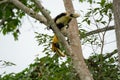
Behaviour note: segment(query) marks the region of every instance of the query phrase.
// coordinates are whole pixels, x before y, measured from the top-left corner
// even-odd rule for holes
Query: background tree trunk
[[[113,5],[114,13],[115,27],[116,36],[117,44],[118,52],[119,60],[118,58],[119,64],[120,66],[120,0],[113,0]]]
[[[77,21],[75,20],[76,19],[72,20],[69,26],[68,33],[69,31],[68,36],[70,40],[70,44],[72,51],[71,57],[73,61],[73,65],[79,76],[81,80],[93,80],[93,79],[90,73],[86,64],[85,63],[82,53],[81,45],[80,40],[78,29]],[[71,0],[62,0],[64,1],[64,5],[67,12],[71,13],[75,12],[74,11],[73,5]]]

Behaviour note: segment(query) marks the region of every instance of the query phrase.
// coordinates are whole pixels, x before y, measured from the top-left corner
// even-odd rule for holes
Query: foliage
[[[42,58],[37,57],[34,63],[29,65],[29,67],[25,69],[21,72],[17,73],[12,73],[4,75],[6,76],[1,76],[0,80],[79,80],[78,76],[73,67],[73,65],[71,61],[71,59],[68,55],[66,58],[62,58],[60,57],[56,54],[51,55],[50,49],[46,49],[42,51],[47,54],[46,55],[46,56]],[[93,78],[96,80],[114,80],[119,80],[119,78],[120,72],[118,72],[119,68],[118,70],[117,62],[118,58],[115,54],[117,52],[116,50],[111,53],[108,53],[104,55],[99,54],[95,54],[95,53],[91,55],[88,59],[85,59],[85,60],[87,64],[89,69],[93,75]],[[45,34],[35,33],[37,34],[36,38],[37,38],[41,45],[45,45],[48,48],[51,46],[47,45],[49,41],[52,37],[48,35],[42,36]]]
[[[93,8],[91,7],[85,16],[85,19],[82,21],[85,22],[89,25],[91,24],[95,24],[97,27],[98,22],[100,25],[100,23],[104,25],[104,26],[108,26],[106,24],[113,19],[113,15],[112,4],[111,2],[107,2],[106,0],[104,2],[100,1],[102,2],[96,2],[96,6],[97,5],[100,7]],[[92,21],[96,22],[94,23],[90,22]],[[106,22],[106,20],[107,18],[108,20]],[[93,17],[93,21],[92,19]],[[91,19],[91,17],[92,17],[92,18]],[[106,19],[105,19],[105,18],[106,18]]]
[[[82,2],[86,1],[90,3],[90,4],[94,2],[94,0],[80,0],[78,1]]]
[[[105,37],[107,30],[107,28],[109,28],[110,25],[111,27],[111,22],[112,24],[114,17],[113,19],[113,15],[112,2],[109,0],[91,0],[92,1],[92,5],[91,3],[90,6],[86,14],[85,14],[83,19],[82,20],[79,25],[79,32],[81,36],[80,35],[81,39],[82,45],[86,45],[91,46],[91,48],[93,51],[93,53],[103,53],[103,47],[105,46],[105,42],[109,41],[106,39],[105,41]],[[89,36],[85,35],[92,30],[96,30],[99,29],[104,28],[107,27],[106,30],[102,32],[99,33],[95,33]],[[84,24],[87,25],[87,30],[84,26]],[[90,1],[88,0],[86,0],[86,1]],[[81,0],[83,1],[85,1],[83,0]]]
[[[34,63],[29,65],[29,67],[18,73],[12,73],[4,75],[0,75],[0,80],[79,80],[75,71],[73,65],[69,56],[65,57],[65,59],[60,57],[56,54],[52,53],[51,49],[50,48],[52,37],[52,36],[45,34],[41,34],[37,32],[35,33],[37,34],[36,38],[39,44],[37,45],[41,45],[44,46],[44,50],[43,51],[46,55],[45,57],[41,58],[36,58]],[[108,57],[107,58],[108,54],[110,54],[112,53],[104,54],[93,53],[88,59],[85,59],[86,62],[90,71],[93,75],[93,78],[96,80],[120,80],[120,73],[117,64],[118,57],[115,55],[114,54]],[[18,40],[19,28],[19,27],[21,24],[20,18],[21,20],[24,15],[25,17],[25,13],[13,5],[9,3],[0,5],[0,22],[1,20],[2,24],[0,24],[0,32],[1,32],[5,35],[9,33],[12,33],[16,40],[17,38]],[[107,1],[108,0],[99,0],[99,2],[95,0],[78,0],[81,2],[87,1],[88,2],[91,4],[94,4],[92,3],[99,5],[99,7],[92,8],[92,7],[90,8],[85,16],[81,23],[86,23],[90,26],[93,24],[99,28],[98,24],[101,24],[103,27],[108,26],[111,21],[112,21],[113,17],[112,3]],[[80,33],[82,37],[82,41],[83,45],[86,44],[96,45],[99,46],[101,45],[101,41],[99,39],[98,35],[93,35],[86,37],[87,30],[83,29],[80,29]],[[32,2],[31,0],[21,0],[23,4],[24,4],[28,7],[33,9],[34,11],[39,12],[39,11]],[[10,63],[10,66],[15,64]],[[106,18],[107,20],[103,19]]]
[[[30,64],[29,68],[27,68],[21,72],[16,74],[14,73],[8,74],[0,78],[0,80],[79,80],[71,62],[71,60],[68,56],[66,59],[67,60],[61,60],[63,59],[59,57],[59,56],[55,54],[56,55],[50,56],[48,56],[48,55],[44,57],[39,59],[38,57],[37,59],[36,57],[35,62],[36,63]],[[113,55],[110,57],[106,58],[107,55],[96,54],[94,55],[93,53],[93,55],[88,58],[90,59],[86,59],[86,63],[87,63],[90,70],[93,75],[93,76],[95,80],[112,80],[110,79],[115,80],[119,80],[120,71],[119,73],[118,71],[118,67],[116,61],[117,59],[118,58]],[[100,60],[100,59],[102,56],[102,64]]]
[[[49,52],[52,52],[50,47],[52,42],[51,43],[53,36],[47,35],[49,34],[44,34],[36,32],[34,33],[36,33],[36,37],[35,37],[37,40],[39,44],[37,45],[41,45],[45,47],[44,48],[43,52],[48,55],[52,54]]]
[[[92,7],[95,5],[92,6],[91,4],[91,6],[88,10],[85,16],[84,17],[83,21],[81,22],[85,22],[89,25],[94,25],[99,28],[98,23],[100,25],[101,24],[104,28],[104,26],[108,26],[109,24],[113,19],[113,14],[112,3],[113,2],[104,0],[100,0],[93,3],[97,5],[97,7]]]
[[[14,5],[8,2],[9,3],[0,4],[0,32],[1,32],[5,35],[9,33],[13,33],[11,34],[13,35],[15,40],[19,39],[18,38],[19,32],[20,34],[19,28],[21,24],[21,20],[24,15],[25,17],[25,13]],[[21,2],[27,6],[27,7],[31,8],[35,11],[38,12],[38,10],[35,6],[35,4],[32,4],[34,3],[30,1],[32,0],[22,0]]]
[[[71,59],[69,58],[68,58],[64,61],[63,62],[61,57],[60,59],[59,56],[55,54],[56,55],[50,56],[48,56],[48,55],[44,57],[39,59],[40,58],[36,58],[35,61],[35,63],[34,64],[30,64],[29,68],[27,68],[21,72],[16,74],[14,73],[8,74],[0,78],[0,80],[80,80],[76,78],[78,77],[75,76],[76,74],[74,70],[70,64],[71,63]]]
[[[117,67],[118,62],[117,59],[118,61],[118,56],[113,55],[117,52],[116,50],[111,53],[108,53],[104,55],[100,54],[93,54],[93,55],[89,57],[90,58],[86,60],[86,61],[88,65],[89,69],[93,75],[94,80],[119,80],[120,78],[119,79],[120,75],[119,77],[120,74],[118,66]]]

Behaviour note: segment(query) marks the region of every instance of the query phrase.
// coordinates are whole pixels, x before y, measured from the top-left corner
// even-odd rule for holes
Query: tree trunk
[[[113,0],[113,4],[114,14],[115,28],[116,36],[117,44],[118,52],[119,60],[118,58],[119,64],[120,66],[120,0]]]
[[[74,19],[73,19],[70,24],[69,26],[68,33],[69,31],[68,36],[68,37],[70,41],[70,44],[72,51],[71,57],[73,62],[73,65],[77,73],[78,74],[80,79],[83,80],[93,80],[93,79],[90,73],[86,64],[85,63],[82,53],[81,45],[80,40],[78,29],[77,21]],[[72,1],[70,0],[63,0],[64,2],[65,7],[67,12],[72,13],[74,12],[74,7],[73,9]]]

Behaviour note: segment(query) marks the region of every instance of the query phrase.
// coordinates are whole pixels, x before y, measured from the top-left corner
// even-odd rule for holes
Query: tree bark
[[[114,14],[115,28],[116,36],[117,43],[118,53],[119,59],[118,57],[119,64],[120,66],[120,0],[113,0],[113,4]]]
[[[76,71],[79,76],[80,79],[83,80],[93,80],[93,79],[90,73],[86,64],[85,63],[82,53],[81,45],[80,41],[78,28],[77,21],[74,19],[73,19],[70,24],[69,26],[68,33],[69,31],[68,36],[68,37],[70,41],[70,44],[72,51],[71,57],[73,62],[73,65]],[[73,5],[71,0],[62,0],[64,1],[64,5],[67,12],[69,13],[73,13],[74,11]]]

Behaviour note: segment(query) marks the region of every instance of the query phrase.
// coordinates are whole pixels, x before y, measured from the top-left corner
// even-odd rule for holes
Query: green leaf
[[[94,0],[88,0],[89,3],[92,4],[92,1]]]
[[[91,21],[89,20],[87,20],[88,25],[90,25]]]
[[[19,33],[15,32],[13,34],[15,40],[18,40],[18,34]]]
[[[80,0],[78,1],[83,2],[85,0]]]
[[[88,17],[82,20],[84,21],[81,22],[86,22],[88,19]]]
[[[4,28],[2,30],[3,35],[6,35],[7,34],[7,30],[8,29]]]
[[[102,7],[105,5],[106,0],[101,0],[101,3],[100,3]]]
[[[105,25],[107,22],[105,21],[101,21],[101,23]]]

